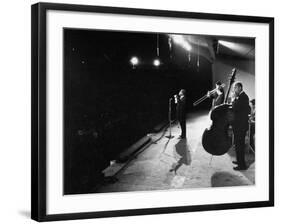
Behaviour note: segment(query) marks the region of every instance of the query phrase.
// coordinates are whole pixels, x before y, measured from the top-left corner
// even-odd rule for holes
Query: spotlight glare
[[[175,43],[180,45],[185,42],[184,41],[184,40],[182,36],[180,35],[172,35],[172,37]]]
[[[182,35],[171,35],[171,36],[175,43],[183,47],[185,50],[190,51],[192,48],[190,44],[184,39]]]
[[[247,50],[247,45],[239,43],[237,43],[229,41],[218,40],[218,43],[223,46],[237,52],[245,51],[246,48]]]
[[[184,46],[182,47],[188,51],[192,50],[191,49],[191,47],[189,43],[188,42],[184,42],[182,46]]]
[[[153,62],[154,66],[158,67],[159,65],[160,67],[160,60],[159,59],[155,59]]]
[[[218,40],[218,43],[227,47],[231,48],[235,47],[235,43],[228,41]]]
[[[134,57],[131,58],[130,61],[133,66],[137,65],[139,62],[138,58],[134,56]]]

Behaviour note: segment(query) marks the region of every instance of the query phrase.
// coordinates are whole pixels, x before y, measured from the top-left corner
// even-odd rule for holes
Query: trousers
[[[181,131],[181,136],[182,138],[186,138],[186,121],[184,120],[180,120],[179,123],[180,123]]]
[[[245,138],[247,130],[235,130],[234,128],[234,141],[236,153],[237,162],[239,167],[246,167],[245,156]]]

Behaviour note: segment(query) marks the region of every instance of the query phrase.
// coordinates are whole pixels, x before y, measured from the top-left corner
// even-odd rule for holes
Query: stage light
[[[136,66],[139,62],[138,58],[134,56],[134,57],[131,58],[130,61],[133,66]]]
[[[184,41],[183,37],[180,35],[172,35],[172,37],[175,43],[181,45]]]
[[[227,41],[218,40],[218,43],[229,48],[235,48],[235,43]]]
[[[153,62],[153,65],[157,67],[161,65],[159,64],[161,64],[159,59],[155,59]]]
[[[244,44],[232,42],[228,41],[218,40],[218,44],[230,49],[237,52],[241,52],[245,51],[246,48],[247,50],[247,46]]]
[[[190,44],[184,39],[182,35],[171,35],[171,36],[175,43],[183,47],[185,50],[190,51],[192,48]]]
[[[191,50],[191,46],[188,42],[184,42],[182,45],[182,46],[185,50],[190,51]]]

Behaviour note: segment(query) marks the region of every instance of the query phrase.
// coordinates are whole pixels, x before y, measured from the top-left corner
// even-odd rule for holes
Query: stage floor
[[[236,160],[233,148],[227,153],[221,156],[213,156],[207,153],[204,149],[201,142],[202,132],[210,125],[209,117],[207,112],[195,112],[187,115],[187,139],[178,139],[181,131],[178,124],[173,124],[171,128],[171,135],[175,137],[170,139],[166,137],[170,134],[168,129],[162,132],[150,134],[153,143],[141,150],[135,155],[125,164],[114,164],[123,168],[114,176],[117,179],[110,181],[106,181],[94,191],[99,192],[117,192],[138,191],[157,190],[180,189],[196,188],[225,187],[251,185],[255,185],[255,164],[254,153],[246,152],[246,160],[249,166],[248,170],[242,171],[237,171],[233,170],[234,165],[231,161]]]

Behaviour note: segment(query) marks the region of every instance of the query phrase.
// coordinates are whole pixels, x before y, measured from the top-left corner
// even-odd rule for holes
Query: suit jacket
[[[249,104],[249,99],[246,93],[244,92],[242,92],[234,101],[232,105],[233,113],[234,111],[234,121],[233,125],[234,131],[246,131],[248,128],[248,115],[250,114],[251,110]]]
[[[179,97],[176,108],[177,112],[177,119],[180,121],[185,121],[186,119],[186,110],[185,106],[186,106],[185,104],[186,98],[184,97],[180,98]]]

